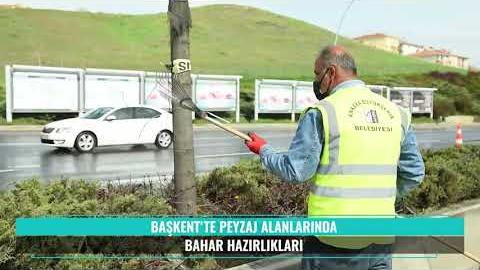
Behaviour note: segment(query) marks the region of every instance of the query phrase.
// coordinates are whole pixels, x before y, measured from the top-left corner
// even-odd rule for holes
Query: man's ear
[[[330,78],[332,78],[330,79],[335,78],[337,71],[337,69],[335,65],[331,65],[329,68]]]

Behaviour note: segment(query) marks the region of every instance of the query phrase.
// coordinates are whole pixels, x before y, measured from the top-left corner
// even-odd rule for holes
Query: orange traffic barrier
[[[456,131],[455,142],[457,148],[461,148],[463,143],[463,137],[461,125],[460,123],[457,123],[456,127]]]

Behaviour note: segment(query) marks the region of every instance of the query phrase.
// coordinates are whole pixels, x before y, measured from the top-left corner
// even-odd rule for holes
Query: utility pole
[[[175,197],[175,207],[178,214],[185,215],[196,214],[196,194],[193,139],[192,112],[174,103],[173,108],[174,151],[174,175]],[[191,27],[191,15],[188,0],[169,0],[168,14],[170,25],[171,58],[173,66],[172,69],[172,80],[176,80],[176,82],[172,82],[173,92],[178,92],[177,87],[183,87],[191,97],[192,83],[190,69],[190,44],[189,31]],[[188,65],[188,69],[183,68]]]

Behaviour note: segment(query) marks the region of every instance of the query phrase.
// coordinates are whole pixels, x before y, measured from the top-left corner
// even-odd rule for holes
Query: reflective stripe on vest
[[[402,143],[404,139],[406,134],[410,127],[411,123],[411,116],[410,112],[406,110],[401,107],[399,107],[401,119],[402,127],[402,134],[401,141]]]
[[[326,197],[345,198],[388,198],[396,196],[396,188],[347,188],[327,187],[323,186],[311,185],[310,192],[318,196]]]
[[[396,175],[397,169],[397,165],[381,165],[383,164],[375,165],[371,165],[357,164],[347,165],[329,164],[326,166],[320,166],[317,171],[318,173],[325,174],[332,174],[355,175]]]

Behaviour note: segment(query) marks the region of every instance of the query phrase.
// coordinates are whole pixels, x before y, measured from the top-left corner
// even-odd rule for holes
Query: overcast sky
[[[380,32],[400,37],[414,43],[448,49],[456,53],[470,57],[475,66],[480,67],[480,1],[476,0],[356,0],[346,18],[341,33],[349,38],[369,33]],[[351,0],[208,0],[190,0],[191,6],[195,6],[218,3],[230,3],[257,7],[312,23],[335,32],[342,14]],[[0,0],[1,4],[19,4],[35,8],[61,9],[68,10],[87,10],[97,12],[139,14],[165,12],[168,4],[167,0],[39,0]]]

